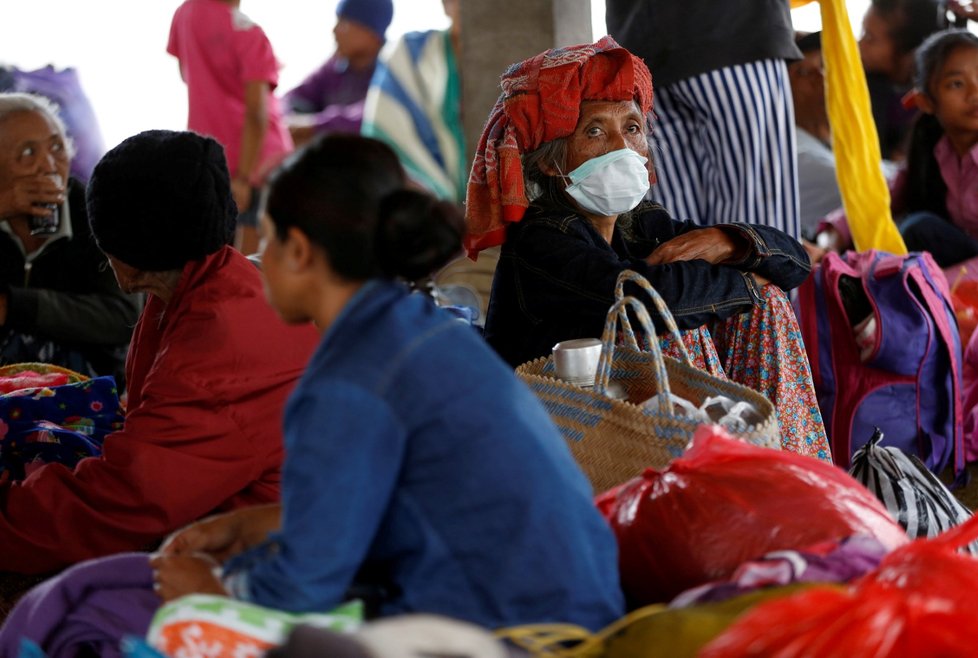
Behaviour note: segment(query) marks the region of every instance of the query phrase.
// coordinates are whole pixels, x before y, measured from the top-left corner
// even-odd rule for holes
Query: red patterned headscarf
[[[502,93],[490,114],[479,143],[468,182],[466,205],[467,233],[464,246],[473,259],[480,250],[503,244],[507,223],[521,220],[529,203],[525,192],[521,156],[552,140],[571,135],[578,123],[581,102],[588,100],[619,101],[636,100],[643,115],[652,109],[652,76],[644,62],[619,45],[608,35],[596,43],[549,50],[525,61],[512,65],[501,78]]]

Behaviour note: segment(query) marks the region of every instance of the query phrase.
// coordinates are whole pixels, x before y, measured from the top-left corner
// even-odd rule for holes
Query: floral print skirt
[[[783,449],[831,462],[831,454],[815,392],[807,355],[793,309],[785,292],[773,284],[762,287],[762,303],[749,312],[716,322],[711,326],[683,332],[683,339],[695,365],[715,375],[726,376],[765,395],[776,408]],[[665,353],[675,358],[682,358],[671,336],[660,339]]]

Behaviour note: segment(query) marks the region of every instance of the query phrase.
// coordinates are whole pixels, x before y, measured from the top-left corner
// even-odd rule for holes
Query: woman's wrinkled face
[[[43,175],[60,176],[62,183],[66,185],[70,166],[70,158],[65,137],[54,122],[41,113],[26,110],[12,113],[0,121],[0,186],[5,186],[15,179]]]
[[[122,291],[128,294],[140,293],[153,295],[167,302],[176,286],[181,274],[181,270],[159,272],[142,270],[127,264],[109,254],[105,254],[109,264]]]
[[[125,293],[130,294],[139,292],[138,283],[141,273],[138,269],[128,265],[110,255],[106,254],[106,257],[121,290]]]
[[[567,159],[563,173],[567,174],[588,160],[619,149],[628,148],[648,159],[649,151],[645,118],[635,101],[584,101],[581,105],[580,117],[573,134],[567,138]]]

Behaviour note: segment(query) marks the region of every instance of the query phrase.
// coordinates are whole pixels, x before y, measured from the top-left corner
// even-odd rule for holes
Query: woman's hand
[[[169,536],[158,550],[161,556],[180,556],[204,554],[221,564],[231,557],[258,544],[280,525],[280,505],[275,504],[246,508],[208,518],[191,524]]]
[[[822,247],[808,240],[803,239],[802,244],[813,266],[818,264],[825,256],[828,252],[828,249]]]
[[[62,204],[65,200],[65,188],[64,183],[59,176],[38,175],[14,178],[5,189],[0,189],[0,221],[20,216],[28,216],[47,217],[52,211],[50,206]]]
[[[646,258],[646,262],[651,265],[656,265],[701,259],[713,264],[720,264],[737,259],[738,251],[743,251],[743,245],[739,245],[730,232],[714,227],[691,231],[671,239],[660,245]]]
[[[208,556],[198,554],[186,555],[168,555],[154,554],[150,559],[150,565],[153,569],[154,591],[166,602],[188,594],[202,594],[227,595],[218,575],[220,565]]]

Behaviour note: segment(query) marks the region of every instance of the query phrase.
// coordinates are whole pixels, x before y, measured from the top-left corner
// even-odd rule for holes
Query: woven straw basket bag
[[[6,377],[15,376],[27,371],[43,374],[58,373],[66,375],[69,383],[76,383],[90,380],[89,377],[70,369],[52,364],[37,362],[19,362],[16,363],[0,366],[0,377]]]
[[[753,405],[764,420],[736,436],[754,444],[780,450],[780,436],[774,407],[768,399],[752,389],[728,380],[719,378],[693,366],[672,316],[664,302],[648,281],[636,273],[628,271],[619,276],[615,302],[609,310],[602,336],[602,351],[593,388],[580,387],[557,378],[552,357],[540,358],[520,365],[515,372],[537,395],[565,438],[574,456],[597,492],[605,491],[642,473],[645,468],[661,469],[685,450],[698,424],[695,420],[675,413],[667,395],[660,395],[658,406],[640,404],[657,394],[670,392],[699,406],[709,397],[722,395],[735,401],[746,401]],[[641,350],[626,310],[631,307],[646,337],[655,337],[655,331],[646,307],[636,298],[623,295],[624,281],[634,281],[649,295],[684,356],[683,362],[662,354],[657,339],[644,340],[648,351]],[[606,394],[611,381],[625,390],[625,399],[613,399]],[[625,346],[615,344],[618,326],[624,334]]]

